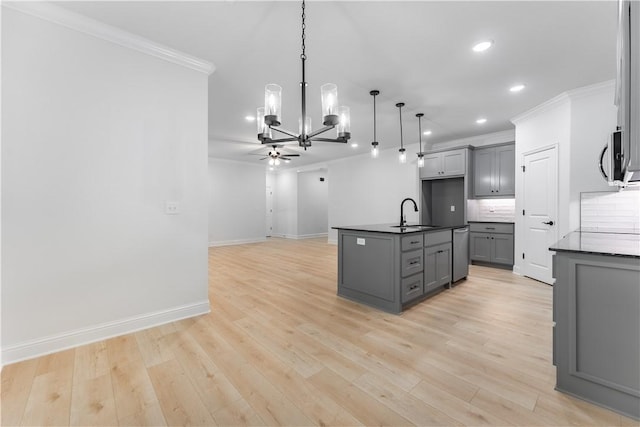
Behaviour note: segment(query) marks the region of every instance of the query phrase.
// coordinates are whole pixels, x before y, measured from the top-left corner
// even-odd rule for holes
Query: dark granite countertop
[[[332,227],[333,229],[344,230],[370,232],[397,234],[407,234],[421,232],[435,231],[465,227],[466,225],[447,226],[425,225],[409,224],[405,227],[400,228],[395,224],[371,224],[367,225],[339,226]]]
[[[560,252],[567,252],[584,253],[627,257],[640,258],[640,234],[616,233],[590,232],[586,231],[573,231],[549,248],[549,250]]]
[[[496,223],[503,224],[501,223],[508,224],[515,224],[514,222],[510,221],[505,221],[495,220],[493,221],[468,221],[468,223]]]

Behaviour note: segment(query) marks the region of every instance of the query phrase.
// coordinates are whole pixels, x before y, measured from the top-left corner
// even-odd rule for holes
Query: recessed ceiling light
[[[490,48],[493,44],[493,41],[489,40],[487,41],[483,41],[478,43],[473,46],[473,51],[477,52],[481,52],[485,51]]]
[[[431,130],[427,130],[423,132],[423,135],[427,136],[432,134],[432,131]]]
[[[483,124],[487,122],[487,119],[485,118],[480,118],[476,120],[476,123],[479,124]]]
[[[352,148],[356,148],[358,147],[358,143],[354,143],[356,142],[352,143],[351,142],[351,146]]]
[[[245,116],[245,120],[250,121],[248,122],[252,122],[255,121],[255,117],[253,116]]]
[[[517,92],[522,91],[525,87],[525,85],[523,84],[517,84],[513,86],[509,89],[510,91],[511,92]]]

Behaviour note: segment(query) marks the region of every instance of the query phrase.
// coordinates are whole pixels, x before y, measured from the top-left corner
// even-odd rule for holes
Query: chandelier
[[[311,118],[306,115],[306,89],[307,83],[305,79],[305,62],[307,58],[305,42],[305,1],[303,0],[301,19],[302,24],[301,47],[302,52],[300,56],[302,67],[301,98],[301,115],[299,119],[299,129],[298,134],[281,128],[281,114],[282,88],[276,84],[268,84],[265,88],[265,102],[263,107],[257,109],[258,137],[262,144],[272,145],[297,141],[300,147],[306,149],[311,146],[313,142],[327,142],[346,143],[350,138],[350,111],[348,106],[338,106],[338,94],[336,84],[327,83],[321,86],[321,97],[323,121],[323,127],[313,131],[311,125]],[[317,136],[337,127],[337,138],[323,138]],[[286,137],[274,139],[272,130],[286,135]]]

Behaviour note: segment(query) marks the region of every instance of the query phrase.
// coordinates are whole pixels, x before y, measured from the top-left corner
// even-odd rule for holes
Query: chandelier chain
[[[301,59],[306,59],[306,55],[305,50],[306,49],[305,40],[306,37],[305,32],[306,27],[305,20],[306,16],[305,11],[305,1],[303,0],[301,8],[302,10],[301,19],[302,17],[302,27],[301,46],[302,50]]]

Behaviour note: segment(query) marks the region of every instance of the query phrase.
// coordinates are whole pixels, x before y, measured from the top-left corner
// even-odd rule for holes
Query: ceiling
[[[291,163],[292,167],[368,152],[373,137],[373,100],[368,91],[375,88],[381,92],[377,99],[378,140],[382,149],[401,146],[397,102],[403,101],[404,145],[418,142],[418,121],[414,114],[424,112],[423,129],[431,129],[433,134],[422,138],[426,145],[514,128],[509,119],[563,92],[615,78],[616,1],[468,1],[387,1],[309,1],[306,6],[307,91],[307,110],[316,129],[320,123],[320,86],[328,81],[338,85],[340,104],[351,107],[352,141],[359,146],[316,142],[307,152],[289,145],[280,151],[303,153]],[[217,69],[209,78],[209,156],[258,163],[261,157],[249,154],[269,152],[256,140],[256,124],[244,119],[263,104],[264,84],[277,83],[283,87],[283,127],[297,132],[300,112],[300,3],[293,1],[202,1],[190,2],[77,1],[56,3],[63,7],[214,63]],[[481,54],[470,49],[478,40],[492,39],[495,46]],[[520,93],[511,93],[508,88],[517,82],[527,85]],[[479,116],[488,119],[482,126],[474,123]]]

